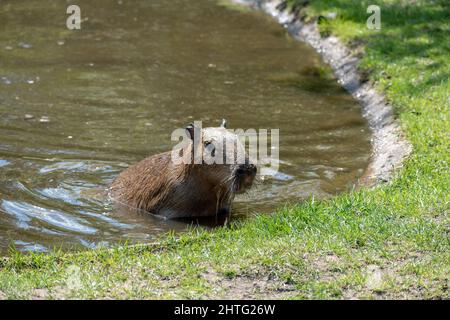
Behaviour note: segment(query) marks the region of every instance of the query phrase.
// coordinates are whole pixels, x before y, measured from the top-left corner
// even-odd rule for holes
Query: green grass
[[[313,0],[302,13],[311,17],[336,11],[338,19],[324,21],[320,26],[322,32],[335,34],[355,49],[363,46],[364,52],[360,67],[387,97],[393,106],[406,135],[413,146],[413,153],[393,181],[369,190],[357,190],[326,201],[309,201],[281,208],[275,216],[259,216],[251,220],[213,231],[193,230],[181,236],[164,236],[156,245],[122,246],[112,249],[100,249],[76,253],[24,254],[13,252],[7,258],[0,260],[0,298],[283,298],[449,298],[449,226],[450,154],[449,51],[449,8],[445,1],[417,1],[407,6],[405,1],[385,1]],[[368,4],[380,4],[383,25],[381,31],[372,31],[365,28],[366,10]],[[302,1],[290,0],[292,6]]]

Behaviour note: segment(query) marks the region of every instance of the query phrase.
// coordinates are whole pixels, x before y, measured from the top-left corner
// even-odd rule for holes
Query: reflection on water
[[[81,31],[69,31],[65,27],[67,1],[29,1],[2,1],[0,8],[1,29],[0,34],[0,250],[4,250],[11,244],[20,249],[42,251],[54,246],[76,246],[93,247],[121,241],[152,241],[156,235],[169,230],[183,230],[190,224],[214,225],[217,221],[167,221],[144,214],[132,214],[114,209],[104,191],[121,170],[144,157],[171,149],[170,132],[195,120],[202,120],[205,125],[216,125],[225,117],[231,128],[280,128],[280,172],[271,178],[262,179],[250,193],[236,199],[234,219],[259,212],[270,213],[277,206],[311,196],[326,197],[349,188],[361,174],[367,163],[370,150],[369,134],[357,104],[337,84],[319,58],[310,48],[291,39],[282,28],[262,13],[231,10],[213,0],[181,1],[78,1],[83,19]]]

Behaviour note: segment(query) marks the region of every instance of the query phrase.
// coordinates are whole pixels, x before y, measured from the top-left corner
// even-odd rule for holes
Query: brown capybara
[[[189,125],[186,129],[186,142],[183,148],[151,156],[131,166],[120,174],[113,182],[110,191],[111,197],[120,204],[140,211],[144,211],[167,218],[212,216],[231,212],[231,204],[236,193],[240,193],[251,187],[256,173],[256,166],[250,163],[243,146],[237,135],[226,129],[226,123],[224,119],[221,126],[201,129],[197,126]]]

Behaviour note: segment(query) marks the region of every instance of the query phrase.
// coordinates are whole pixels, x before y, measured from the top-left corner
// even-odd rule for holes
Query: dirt
[[[210,285],[221,289],[214,298],[220,297],[220,299],[233,299],[237,300],[254,299],[287,299],[295,290],[294,286],[270,278],[266,276],[238,276],[231,278],[224,277],[212,271],[208,271],[203,274],[203,277],[207,280]]]
[[[347,47],[336,37],[332,35],[321,38],[316,21],[308,22],[301,21],[297,16],[298,12],[293,13],[286,9],[285,1],[275,0],[234,0],[235,2],[248,5],[256,9],[260,9],[269,14],[285,27],[295,38],[312,46],[332,68],[338,81],[361,105],[363,116],[367,120],[372,133],[372,154],[370,163],[365,172],[359,181],[360,185],[372,186],[384,182],[390,181],[395,170],[401,167],[404,159],[410,154],[412,147],[404,137],[400,127],[394,116],[393,110],[381,93],[376,91],[372,83],[365,81],[367,76],[358,70],[357,66],[361,55],[359,47],[351,49]]]

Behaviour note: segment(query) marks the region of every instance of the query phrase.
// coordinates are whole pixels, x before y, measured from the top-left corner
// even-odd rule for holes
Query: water
[[[280,128],[280,172],[274,177],[260,182],[253,191],[235,201],[234,219],[251,216],[257,212],[270,214],[277,206],[314,196],[320,198],[348,190],[362,173],[370,156],[370,135],[358,105],[337,83],[313,49],[292,39],[280,25],[262,13],[235,10],[213,0],[180,1],[78,1],[83,19],[80,31],[70,31],[65,26],[67,2],[50,0],[30,1],[0,1],[0,252],[12,245],[21,250],[45,251],[54,246],[69,248],[93,247],[125,241],[138,242],[152,241],[156,235],[169,230],[182,230],[195,221],[165,221],[151,216],[117,212],[105,196],[105,190],[121,170],[147,156],[171,149],[170,132],[195,120],[202,120],[205,126],[218,124],[225,117],[230,128]]]

